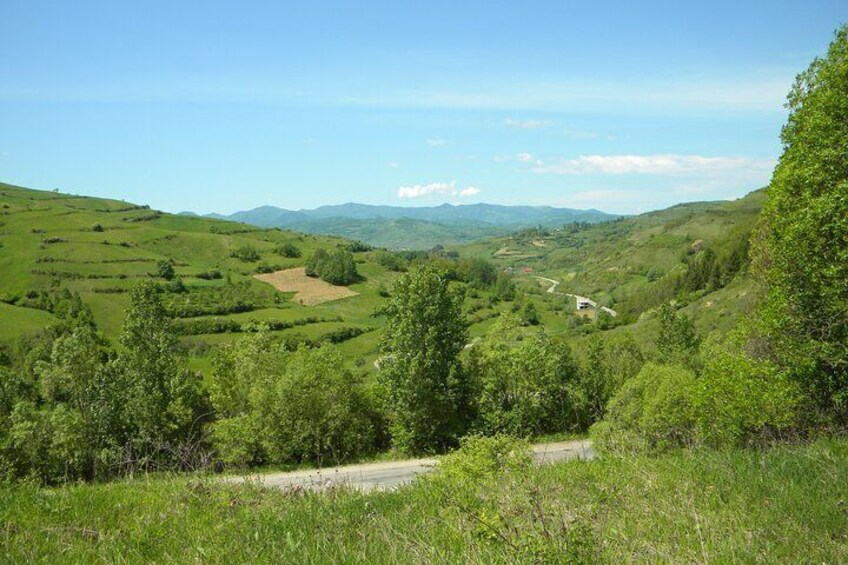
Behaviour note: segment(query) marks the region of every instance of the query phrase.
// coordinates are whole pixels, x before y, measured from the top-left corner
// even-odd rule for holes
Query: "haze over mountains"
[[[280,227],[309,233],[337,235],[363,241],[373,245],[395,248],[427,248],[437,244],[449,244],[462,243],[483,237],[501,235],[524,227],[539,226],[551,227],[574,222],[599,222],[619,217],[596,210],[581,210],[543,206],[508,206],[482,203],[466,205],[445,204],[427,207],[408,207],[347,203],[340,205],[329,205],[310,210],[293,211],[271,206],[264,206],[227,215],[208,214],[207,217],[237,221],[264,227]]]

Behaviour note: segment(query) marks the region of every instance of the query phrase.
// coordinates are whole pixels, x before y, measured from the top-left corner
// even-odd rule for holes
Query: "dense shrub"
[[[789,118],[781,133],[783,151],[767,192],[768,196],[754,245],[754,256],[763,299],[758,309],[761,341],[759,350],[792,376],[814,401],[822,419],[840,426],[848,425],[848,249],[848,155],[845,149],[848,128],[848,25],[842,25],[825,56],[814,60],[808,69],[799,75],[788,97]]]
[[[338,249],[327,253],[325,250],[318,248],[308,260],[306,264],[306,273],[308,276],[319,277],[329,283],[336,285],[347,285],[357,281],[359,277],[357,270],[355,261],[352,253],[344,249]]]
[[[259,261],[261,257],[259,253],[253,245],[245,244],[233,249],[229,252],[230,257],[236,258],[246,262],[252,262]]]
[[[637,375],[626,382],[610,401],[607,407],[605,420],[591,427],[596,449],[601,452],[613,453],[645,450],[660,451],[692,444],[694,439],[695,421],[694,407],[695,375],[691,370],[680,366],[666,366],[649,363],[643,367]]]
[[[285,243],[280,245],[275,248],[274,252],[284,257],[289,258],[297,258],[301,257],[301,252],[299,248],[289,241]]]
[[[288,352],[280,345],[273,345],[265,332],[244,337],[237,345],[226,346],[216,354],[210,388],[211,399],[221,419],[214,426],[213,441],[223,462],[234,465],[247,465],[267,462],[280,464],[305,462],[322,463],[336,463],[350,459],[376,449],[377,421],[360,377],[347,368],[338,352],[328,347],[313,349],[301,348],[294,352]]]
[[[779,438],[795,429],[799,421],[802,400],[800,386],[768,360],[757,360],[743,352],[744,334],[738,331],[724,339],[714,336],[704,344],[702,355],[705,365],[696,385],[694,397],[697,438],[700,442],[714,446],[740,446],[766,442]]]
[[[578,370],[566,346],[553,344],[545,335],[524,335],[518,317],[505,315],[500,317],[491,331],[469,351],[468,371],[478,391],[477,400],[478,419],[475,427],[485,434],[506,433],[524,437],[545,433],[571,431],[581,423],[574,402],[574,392],[578,379]]]
[[[222,279],[222,273],[218,270],[211,270],[207,271],[201,272],[195,275],[197,278],[205,280],[215,280]]]
[[[405,259],[399,254],[384,250],[379,250],[374,253],[374,259],[377,263],[391,271],[398,272],[402,272],[406,270],[407,263]]]

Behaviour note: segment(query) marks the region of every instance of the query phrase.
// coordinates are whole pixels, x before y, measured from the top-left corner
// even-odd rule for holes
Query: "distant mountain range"
[[[456,205],[446,204],[430,207],[405,207],[348,203],[347,204],[323,206],[312,210],[293,211],[271,206],[263,206],[229,215],[209,214],[205,217],[237,221],[262,227],[278,227],[309,233],[335,235],[363,241],[372,245],[394,248],[424,249],[437,244],[447,245],[467,242],[476,239],[504,234],[523,228],[537,226],[551,227],[578,221],[592,223],[614,219],[618,216],[595,210],[581,210],[543,206],[509,206],[489,204]]]

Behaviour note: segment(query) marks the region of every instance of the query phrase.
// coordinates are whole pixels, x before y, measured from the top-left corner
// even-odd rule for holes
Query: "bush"
[[[702,356],[705,360],[705,367],[696,387],[694,396],[697,434],[701,442],[716,447],[741,446],[766,442],[790,432],[797,424],[802,394],[799,386],[784,372],[779,371],[774,364],[766,360],[756,360],[745,354],[741,347],[743,336],[738,331],[722,341],[714,335],[704,346]]]
[[[490,489],[506,475],[520,476],[528,473],[532,465],[532,455],[529,444],[525,441],[506,435],[497,435],[492,437],[470,436],[462,439],[460,448],[442,457],[436,470],[421,479],[441,489],[442,494],[466,504],[470,503]]]
[[[261,257],[255,247],[249,244],[245,244],[230,251],[230,257],[236,258],[246,262],[252,262],[259,261]]]
[[[205,280],[215,280],[222,279],[222,275],[220,271],[216,270],[207,271],[201,272],[195,275],[197,278]]]
[[[341,462],[372,451],[376,446],[379,422],[360,377],[348,369],[339,353],[328,346],[317,349],[300,348],[294,352],[287,351],[282,345],[272,343],[266,331],[259,331],[219,350],[213,359],[213,371],[210,386],[210,398],[220,418],[213,431],[212,440],[222,461],[227,464],[250,465],[266,462],[275,464]]]
[[[552,344],[545,335],[523,335],[518,318],[512,315],[503,315],[486,337],[474,346],[469,353],[468,371],[480,391],[477,398],[478,420],[475,427],[486,434],[507,433],[524,437],[546,433],[570,431],[580,424],[575,415],[573,389],[577,382],[578,371],[566,346]]]
[[[359,278],[354,258],[351,252],[343,249],[338,249],[328,253],[324,250],[319,248],[313,254],[307,262],[305,268],[307,276],[318,277],[333,285],[347,285],[357,281]]]
[[[605,421],[592,427],[592,435],[597,450],[602,453],[615,453],[643,451],[664,451],[671,448],[691,445],[694,439],[695,423],[694,405],[695,375],[689,369],[678,366],[664,366],[650,363],[644,366],[636,376],[628,380],[609,402]]]
[[[401,256],[395,253],[383,250],[375,252],[374,259],[380,265],[391,271],[398,272],[402,272],[406,270],[406,260]]]
[[[289,258],[297,258],[301,257],[301,253],[300,249],[290,242],[285,243],[280,245],[275,248],[274,252],[284,257]]]
[[[340,463],[373,450],[375,441],[375,431],[361,380],[350,371],[337,351],[329,348],[311,349],[302,348],[290,355],[284,373],[269,392],[269,411],[260,413],[265,430],[265,447],[272,462],[312,462],[318,464],[325,462]]]
[[[161,260],[157,262],[157,276],[166,280],[170,280],[174,279],[175,275],[175,271],[173,266],[173,262],[169,260]]]

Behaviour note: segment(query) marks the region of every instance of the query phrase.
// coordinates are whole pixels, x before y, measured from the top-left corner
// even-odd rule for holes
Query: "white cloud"
[[[391,168],[395,169],[400,168],[400,164],[396,162],[392,161],[389,161],[387,164],[388,167]]]
[[[432,147],[439,147],[444,146],[448,144],[448,141],[444,139],[438,138],[434,138],[432,139],[428,139],[426,140],[426,144]]]
[[[546,120],[525,119],[521,120],[508,118],[504,120],[504,124],[508,127],[519,129],[534,129],[543,128],[549,126],[550,122]]]
[[[536,173],[549,173],[566,175],[603,174],[619,175],[625,174],[678,175],[692,175],[736,172],[759,173],[769,173],[774,167],[777,160],[770,158],[729,157],[708,157],[696,155],[657,154],[659,155],[585,155],[570,159],[564,159],[545,165],[537,165],[531,170]]]
[[[457,188],[456,180],[449,183],[432,183],[421,185],[403,186],[398,188],[397,196],[402,199],[411,199],[424,197],[432,195],[448,195],[456,197],[467,197],[476,195],[482,192],[477,187],[469,186],[461,189]]]
[[[516,155],[516,159],[517,161],[525,163],[532,162],[534,159],[533,155],[529,153],[524,152]]]

